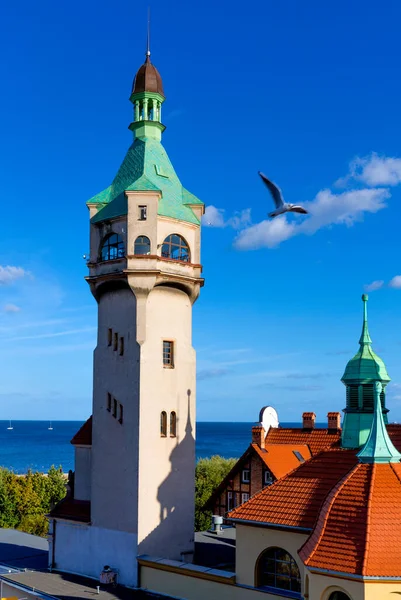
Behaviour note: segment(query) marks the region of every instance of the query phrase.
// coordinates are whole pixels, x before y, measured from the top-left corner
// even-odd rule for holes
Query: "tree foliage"
[[[66,479],[61,470],[51,466],[48,475],[30,471],[24,476],[17,475],[6,469],[0,467],[0,528],[13,528],[39,536],[46,536],[48,528],[48,521],[45,515],[50,511],[53,506],[66,495]]]
[[[238,460],[233,458],[227,459],[216,455],[206,459],[200,459],[196,465],[195,478],[195,531],[203,531],[209,529],[211,525],[211,521],[212,511],[203,509],[205,504],[213,492],[233,467]]]

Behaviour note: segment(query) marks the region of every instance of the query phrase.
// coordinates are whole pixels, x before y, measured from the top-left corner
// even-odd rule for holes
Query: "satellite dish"
[[[275,409],[271,406],[266,406],[261,409],[259,416],[259,420],[263,427],[266,432],[266,434],[271,427],[276,429],[279,425],[278,415]]]

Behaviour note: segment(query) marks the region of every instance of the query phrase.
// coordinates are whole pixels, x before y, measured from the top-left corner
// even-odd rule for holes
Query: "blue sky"
[[[163,117],[167,129],[162,140],[182,182],[208,206],[201,253],[206,284],[194,309],[194,343],[198,356],[198,420],[256,420],[261,406],[272,403],[282,421],[298,420],[303,410],[314,410],[321,421],[329,410],[341,410],[345,404],[345,389],[340,381],[346,361],[356,352],[361,326],[361,292],[371,288],[369,308],[373,347],[386,362],[392,381],[387,398],[391,420],[401,420],[401,276],[400,251],[401,149],[399,31],[401,4],[392,2],[255,1],[247,11],[229,1],[193,3],[152,1],[152,60],[162,74],[166,95]],[[92,360],[96,329],[96,306],[85,281],[86,267],[82,256],[88,249],[88,216],[85,200],[109,185],[130,143],[131,106],[128,100],[132,80],[145,55],[146,7],[130,2],[33,2],[7,0],[1,4],[0,75],[4,90],[0,97],[0,162],[3,230],[0,240],[0,341],[2,418],[85,419],[91,412]],[[311,215],[266,221],[272,202],[258,177],[260,169],[280,185],[287,201],[307,204]]]

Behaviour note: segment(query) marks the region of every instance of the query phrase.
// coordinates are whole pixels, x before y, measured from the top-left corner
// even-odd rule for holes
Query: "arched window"
[[[116,259],[123,258],[125,254],[124,244],[120,236],[115,233],[111,233],[105,237],[101,245],[100,254],[100,260],[103,261],[115,260]]]
[[[341,591],[336,591],[329,595],[329,600],[350,600],[350,598],[348,595]]]
[[[167,435],[167,414],[164,410],[162,413],[161,411],[160,422],[160,433],[161,437],[166,437]]]
[[[256,583],[257,587],[268,587],[280,589],[298,593],[301,593],[301,582],[299,569],[294,559],[288,552],[281,548],[275,547],[271,547],[263,552],[258,559],[256,567]]]
[[[176,417],[176,413],[174,411],[170,413],[170,437],[176,437],[176,421],[177,421]]]
[[[135,241],[134,248],[134,255],[149,255],[150,253],[150,239],[146,236],[138,236]]]
[[[187,243],[184,238],[177,234],[172,234],[167,237],[164,241],[161,250],[161,256],[167,258],[175,260],[180,261],[190,262],[190,252],[189,247]]]

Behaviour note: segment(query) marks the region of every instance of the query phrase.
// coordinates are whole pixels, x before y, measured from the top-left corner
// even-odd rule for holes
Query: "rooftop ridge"
[[[366,532],[364,554],[362,568],[362,575],[364,575],[367,569],[368,558],[368,554],[370,546],[371,522],[371,513],[374,483],[376,475],[376,466],[377,465],[373,464],[372,473],[370,481],[369,493],[368,498],[367,509],[367,513]]]
[[[325,532],[330,514],[331,509],[336,499],[346,483],[361,466],[361,464],[354,465],[332,489],[327,495],[318,514],[315,526],[311,534],[299,551],[298,554],[305,564],[308,564],[314,555]],[[311,545],[312,550],[308,551]]]

